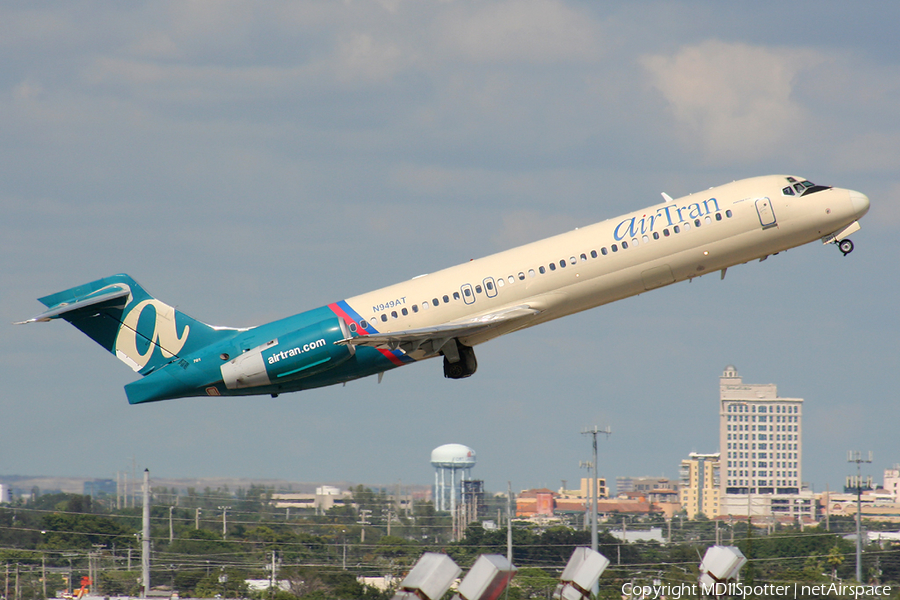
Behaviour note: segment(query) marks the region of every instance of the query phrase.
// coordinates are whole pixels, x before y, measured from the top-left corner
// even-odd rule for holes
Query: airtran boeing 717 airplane
[[[859,229],[858,220],[869,210],[869,198],[858,191],[817,185],[802,178],[780,175],[745,179],[675,199],[663,193],[664,202],[625,215],[413,279],[252,328],[211,327],[152,297],[128,275],[115,275],[40,298],[48,310],[25,323],[64,318],[144,377],[124,387],[130,404],[193,396],[273,395],[342,383],[441,355],[445,377],[456,379],[471,376],[477,369],[474,347],[501,335],[708,273],[719,272],[724,279],[727,268],[818,240],[836,245],[845,256],[854,248],[848,236]]]

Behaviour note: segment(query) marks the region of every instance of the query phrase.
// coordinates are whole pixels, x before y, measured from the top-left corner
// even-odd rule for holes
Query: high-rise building
[[[802,489],[802,417],[803,399],[778,397],[776,384],[745,384],[734,366],[728,365],[720,379],[720,442],[721,464],[720,487],[722,494],[796,494]]]
[[[708,454],[692,453],[686,459],[681,461],[680,474],[679,497],[682,507],[692,519],[701,513],[712,520],[720,515],[720,453]]]
[[[900,503],[900,465],[894,465],[894,467],[889,469],[884,469],[884,479],[883,488],[889,493],[890,493],[895,503]]]

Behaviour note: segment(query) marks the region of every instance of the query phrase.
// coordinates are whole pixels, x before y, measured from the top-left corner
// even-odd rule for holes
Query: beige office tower
[[[803,398],[778,398],[776,384],[744,384],[734,365],[728,365],[720,379],[720,448],[721,460],[720,487],[722,494],[743,494],[754,495],[777,494],[797,494],[802,488],[802,417]]]
[[[691,520],[701,514],[711,519],[717,518],[720,513],[720,453],[708,454],[692,453],[686,459],[681,461],[680,472],[679,501]]]

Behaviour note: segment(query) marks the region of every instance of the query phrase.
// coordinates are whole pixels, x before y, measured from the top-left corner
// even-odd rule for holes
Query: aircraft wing
[[[366,346],[392,350],[401,349],[407,354],[419,350],[432,354],[439,352],[442,346],[451,339],[469,336],[480,333],[503,324],[533,316],[542,311],[527,305],[518,305],[467,319],[427,328],[403,330],[386,333],[370,333],[340,340],[334,343],[356,346]]]

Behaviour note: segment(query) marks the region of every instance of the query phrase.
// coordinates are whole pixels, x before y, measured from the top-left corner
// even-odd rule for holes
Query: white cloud
[[[669,104],[673,115],[689,137],[699,139],[700,151],[714,163],[760,159],[772,153],[782,153],[781,144],[789,144],[792,138],[804,125],[807,113],[794,97],[795,78],[801,71],[824,60],[812,51],[777,49],[711,40],[696,45],[684,46],[675,55],[655,55],[644,57],[641,61],[652,82]]]

